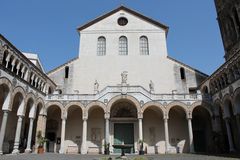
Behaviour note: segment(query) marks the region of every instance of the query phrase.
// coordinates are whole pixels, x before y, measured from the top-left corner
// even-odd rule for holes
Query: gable
[[[133,29],[136,30],[159,30],[167,33],[169,28],[161,23],[160,23],[137,12],[127,8],[123,6],[120,7],[108,13],[103,15],[88,23],[78,28],[79,32],[83,31],[102,30],[129,30]],[[118,25],[118,22],[117,22],[120,17],[124,17],[128,19],[128,23],[126,26],[122,26]]]

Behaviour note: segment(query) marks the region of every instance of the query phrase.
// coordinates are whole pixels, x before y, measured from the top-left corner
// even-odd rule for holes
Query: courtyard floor
[[[47,153],[39,155],[40,154],[29,154],[9,155],[4,155],[0,156],[0,160],[108,160],[110,156],[113,160],[121,159],[116,155],[107,156],[103,155],[68,155],[60,154],[48,153]],[[219,156],[196,155],[194,154],[170,154],[168,155],[147,155],[143,156],[133,155],[129,155],[127,156],[128,160],[236,160],[238,159],[239,160],[240,158],[230,158]]]

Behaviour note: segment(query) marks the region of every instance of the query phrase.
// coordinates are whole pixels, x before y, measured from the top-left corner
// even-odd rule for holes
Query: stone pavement
[[[101,155],[72,155],[58,154],[50,153],[46,153],[41,155],[35,154],[28,154],[10,155],[6,155],[0,156],[0,160],[108,160],[109,156]],[[187,154],[173,154],[169,155],[148,155],[144,156],[132,155],[128,155],[128,160],[239,160],[239,158],[228,158],[212,156],[201,155]],[[113,155],[111,155],[112,160],[119,159],[120,159],[119,156]]]

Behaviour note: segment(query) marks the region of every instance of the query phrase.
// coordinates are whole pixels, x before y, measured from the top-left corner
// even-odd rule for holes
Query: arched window
[[[102,36],[98,38],[97,47],[97,54],[98,56],[102,56],[106,55],[106,38]]]
[[[185,78],[185,70],[182,66],[180,69],[181,80],[185,80],[186,76]]]
[[[149,55],[149,53],[148,40],[146,36],[141,36],[140,39],[139,43],[140,41],[140,55]]]
[[[119,39],[119,55],[128,55],[128,45],[127,38],[125,36],[121,36]]]

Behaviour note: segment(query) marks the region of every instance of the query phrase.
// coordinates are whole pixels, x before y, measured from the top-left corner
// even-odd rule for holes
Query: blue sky
[[[224,52],[219,29],[216,18],[216,12],[213,0],[186,0],[182,1],[178,0],[66,0],[43,0],[39,1],[27,0],[2,0],[1,5],[1,12],[0,33],[6,37],[11,42],[21,51],[37,53],[39,56],[46,71],[53,69],[78,55],[79,41],[79,36],[76,30],[77,27],[86,23],[97,17],[114,9],[122,4],[166,25],[170,27],[167,40],[168,46],[168,55],[205,73],[210,74],[220,66],[224,61]]]

